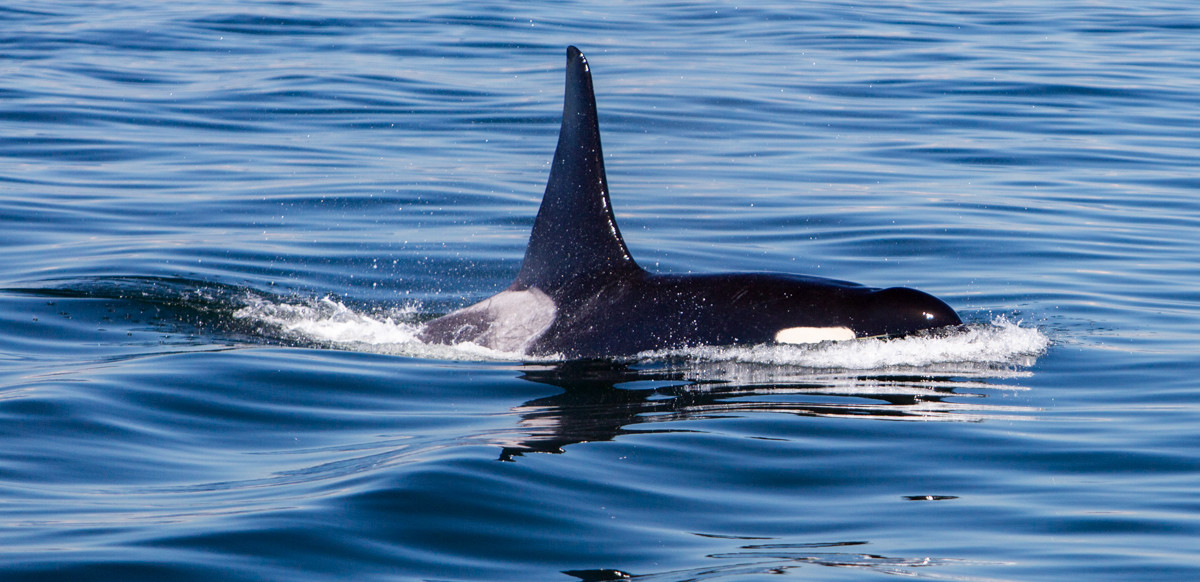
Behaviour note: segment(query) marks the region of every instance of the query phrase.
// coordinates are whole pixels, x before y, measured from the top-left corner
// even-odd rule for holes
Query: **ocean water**
[[[1180,580],[1200,577],[1200,9],[1188,2],[784,3],[748,6],[676,2],[13,2],[0,8],[0,580],[856,580],[900,576],[958,580]],[[955,306],[968,326],[947,336],[795,346],[706,346],[610,361],[535,359],[468,346],[426,346],[412,338],[422,322],[506,288],[518,269],[556,142],[567,44],[587,53],[595,79],[613,206],[633,256],[652,272],[782,271],[927,290]]]

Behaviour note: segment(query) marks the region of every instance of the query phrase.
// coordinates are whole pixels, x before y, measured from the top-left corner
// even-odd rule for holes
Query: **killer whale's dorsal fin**
[[[575,46],[567,48],[567,63],[563,117],[558,141],[542,203],[535,220],[521,270],[514,283],[515,288],[538,287],[552,293],[566,283],[580,276],[641,271],[630,255],[618,229],[611,207],[604,167],[594,92],[587,59]]]

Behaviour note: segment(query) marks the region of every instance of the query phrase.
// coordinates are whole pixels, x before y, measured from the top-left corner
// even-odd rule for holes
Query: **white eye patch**
[[[775,341],[779,343],[796,344],[818,343],[824,341],[839,341],[852,339],[856,337],[853,331],[846,327],[793,327],[780,330],[775,336]]]

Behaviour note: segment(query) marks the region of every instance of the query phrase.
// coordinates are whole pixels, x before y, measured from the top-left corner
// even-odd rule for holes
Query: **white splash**
[[[1050,339],[1035,327],[1023,327],[1000,316],[989,323],[975,323],[947,333],[892,339],[864,339],[795,345],[775,344],[748,346],[703,346],[641,353],[634,361],[686,361],[693,366],[702,362],[714,365],[745,364],[754,367],[784,367],[814,370],[876,370],[917,369],[958,373],[987,370],[986,376],[994,376],[998,370],[1031,366],[1050,344]],[[380,311],[358,311],[332,297],[294,302],[277,302],[249,294],[233,316],[257,325],[263,334],[301,343],[311,343],[339,349],[434,359],[497,361],[550,362],[562,359],[554,356],[533,358],[517,351],[501,351],[466,342],[448,346],[424,343],[416,338],[421,328],[420,305],[411,304]]]
[[[234,317],[254,321],[260,325],[282,333],[287,338],[333,343],[355,343],[369,345],[401,344],[412,341],[420,326],[410,321],[416,313],[416,306],[406,306],[378,314],[369,315],[357,312],[330,297],[303,303],[274,303],[254,295],[250,295],[245,298],[246,305],[234,313]]]
[[[244,306],[234,312],[234,317],[254,323],[264,335],[277,337],[286,341],[317,344],[338,349],[443,360],[512,361],[528,360],[520,353],[499,351],[471,343],[464,343],[448,346],[421,342],[417,336],[421,329],[419,304],[413,303],[382,311],[361,312],[349,307],[332,297],[294,302],[276,302],[251,294],[244,297]]]
[[[731,362],[824,369],[872,370],[899,368],[924,368],[952,364],[967,364],[997,366],[1030,366],[1050,345],[1050,339],[1035,327],[1024,327],[999,316],[989,324],[971,324],[951,332],[892,339],[863,339],[844,341],[829,341],[810,345],[702,346],[682,349],[650,352],[639,355],[648,358],[678,358],[719,362]]]

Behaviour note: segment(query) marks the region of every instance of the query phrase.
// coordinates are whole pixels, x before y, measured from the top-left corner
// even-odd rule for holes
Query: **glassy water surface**
[[[641,580],[868,579],[891,575],[971,580],[1185,579],[1197,576],[1200,470],[1199,324],[1200,11],[1187,3],[844,4],[816,2],[778,5],[290,2],[126,4],[15,2],[0,9],[0,420],[0,576],[7,580]],[[956,307],[968,327],[948,336],[787,346],[705,346],[608,362],[539,361],[469,346],[429,347],[413,339],[421,322],[501,290],[514,278],[539,203],[561,116],[563,49],[571,43],[587,53],[595,78],[613,206],[634,257],[652,272],[780,271],[924,289]]]

